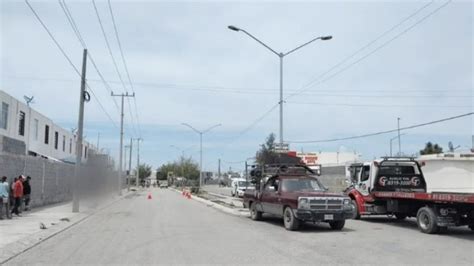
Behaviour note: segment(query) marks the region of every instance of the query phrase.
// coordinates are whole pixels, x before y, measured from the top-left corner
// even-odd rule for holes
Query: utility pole
[[[130,147],[129,162],[129,176],[130,176],[132,172],[131,173],[132,169],[131,167],[132,163],[132,159],[133,143],[133,138],[131,138],[130,141]]]
[[[100,148],[99,150],[100,138],[100,132],[98,132],[97,145],[97,150],[98,154],[99,152]]]
[[[218,178],[220,184],[221,181],[221,159],[218,159]]]
[[[140,141],[142,141],[142,139],[140,138],[135,139],[137,140],[137,166],[136,181],[136,185],[138,189],[139,182],[140,164]]]
[[[246,185],[246,189],[248,186],[248,164],[246,159],[245,162],[245,173]]]
[[[128,165],[127,158],[127,151],[130,147],[129,145],[125,145],[124,148],[125,152],[124,153],[124,163],[123,168],[126,173],[126,179],[127,189],[129,192],[129,187],[130,187],[129,183],[128,174],[126,168],[127,170],[127,163]]]
[[[399,148],[398,155],[400,158],[401,154],[401,146],[400,131],[400,119],[398,116],[397,120],[398,136],[398,144]]]
[[[89,99],[88,94],[85,89],[86,85],[86,73],[87,53],[87,49],[84,49],[83,53],[83,57],[82,72],[81,81],[79,106],[78,129],[76,147],[76,156],[75,173],[73,181],[73,203],[72,212],[79,212],[79,176],[81,172],[82,153],[83,137],[84,113],[84,102]]]
[[[111,92],[111,96],[114,97],[121,97],[121,110],[120,139],[119,163],[118,184],[118,196],[122,195],[121,187],[122,185],[122,177],[123,171],[122,173],[123,159],[123,130],[124,110],[124,97],[135,97],[135,93],[131,94],[130,95],[127,91],[125,94],[114,94],[115,93]]]

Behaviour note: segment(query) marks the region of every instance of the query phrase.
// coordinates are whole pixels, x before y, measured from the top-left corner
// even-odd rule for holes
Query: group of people
[[[31,177],[21,175],[14,179],[11,185],[7,182],[7,177],[3,176],[0,181],[0,220],[3,220],[5,215],[7,219],[11,219],[13,214],[20,216],[21,211],[27,211],[31,208],[29,208],[31,192],[31,187],[30,183]]]

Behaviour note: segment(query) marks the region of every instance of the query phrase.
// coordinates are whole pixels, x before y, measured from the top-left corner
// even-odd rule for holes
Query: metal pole
[[[138,138],[137,141],[137,166],[136,181],[136,185],[138,189],[139,181],[139,175],[140,169],[139,171],[140,163],[140,144],[139,146],[141,139],[142,138]]]
[[[131,167],[132,163],[132,159],[133,143],[133,138],[131,138],[130,141],[130,147],[129,162],[129,177],[131,174],[131,169],[132,171]]]
[[[280,124],[279,128],[280,142],[280,149],[283,149],[283,105],[283,57],[284,57],[283,53],[281,53],[279,54],[280,60]]]
[[[392,143],[393,139],[394,138],[390,139],[390,157],[392,157]]]
[[[79,180],[79,176],[81,168],[82,150],[83,135],[84,113],[84,104],[86,92],[85,90],[86,84],[86,73],[87,53],[87,49],[84,49],[83,54],[82,74],[81,78],[80,99],[79,103],[80,103],[79,109],[78,126],[78,133],[76,147],[76,156],[75,173],[73,181],[73,203],[72,212],[79,212],[79,186],[78,188]]]
[[[401,156],[401,146],[400,131],[400,119],[398,116],[397,120],[398,134],[398,145],[399,147],[398,156]]]
[[[247,159],[245,162],[245,171],[246,185],[246,190],[248,186],[248,168]]]
[[[220,184],[221,182],[221,159],[218,159],[218,178]]]
[[[201,189],[202,185],[202,137],[203,133],[201,132],[199,133],[200,137],[200,170],[199,185],[199,189]]]
[[[100,132],[98,132],[97,145],[97,151],[99,154],[99,150],[100,138]]]

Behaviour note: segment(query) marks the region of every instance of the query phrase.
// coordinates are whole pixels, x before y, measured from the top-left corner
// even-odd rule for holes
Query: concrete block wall
[[[328,166],[324,167],[323,165],[322,169],[321,176],[318,177],[322,184],[328,188],[330,192],[341,192],[347,187],[345,174],[345,166]]]
[[[32,206],[39,206],[61,202],[71,199],[71,181],[74,176],[74,167],[75,166],[59,162],[52,162],[45,159],[29,156],[7,155],[0,155],[0,176],[7,176],[10,186],[14,177],[18,177],[20,175],[31,176],[32,180],[30,182],[32,188],[31,201]]]
[[[0,153],[7,153],[21,155],[25,155],[26,153],[26,147],[24,142],[19,140],[0,135]]]

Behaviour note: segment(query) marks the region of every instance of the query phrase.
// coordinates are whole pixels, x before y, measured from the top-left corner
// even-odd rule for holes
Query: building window
[[[7,103],[3,102],[2,101],[2,106],[0,112],[0,128],[7,130],[8,119],[8,115],[9,105]]]
[[[66,136],[63,135],[62,146],[62,151],[65,152],[66,142]]]
[[[34,138],[37,142],[38,139],[39,131],[39,123],[38,119],[34,119]]]
[[[69,144],[69,153],[72,154],[72,139],[70,139]]]
[[[25,119],[26,115],[25,112],[21,111],[20,110],[19,117],[19,134],[20,136],[24,136],[25,134]]]
[[[49,144],[49,126],[47,125],[45,125],[45,135],[44,142],[45,144]]]
[[[54,147],[57,151],[58,147],[58,142],[59,136],[58,131],[55,131],[54,140]]]

